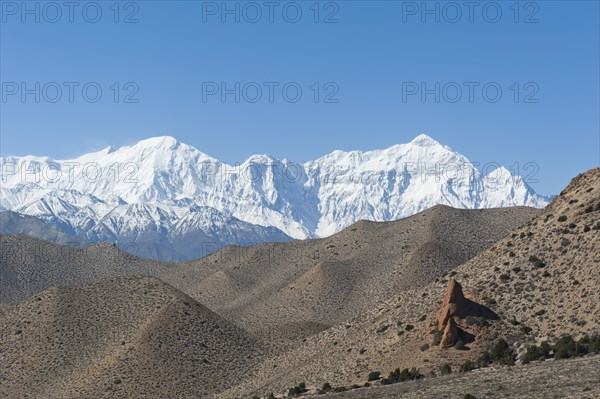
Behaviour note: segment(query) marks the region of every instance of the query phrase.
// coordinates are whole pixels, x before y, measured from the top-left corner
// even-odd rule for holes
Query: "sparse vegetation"
[[[577,341],[568,335],[562,337],[552,346],[547,342],[540,343],[540,346],[532,345],[528,347],[526,352],[521,358],[522,363],[526,364],[532,361],[544,360],[553,357],[558,360],[567,358],[583,356],[589,353],[600,353],[600,335],[584,336]]]
[[[549,358],[552,348],[547,342],[543,342],[540,346],[532,345],[528,347],[526,353],[521,357],[521,361],[524,365],[532,361],[543,360]]]
[[[442,376],[445,375],[451,374],[452,372],[451,365],[446,363],[440,367],[440,372]]]
[[[484,297],[483,299],[485,304],[489,306],[492,305],[496,305],[497,303],[498,302],[494,299],[489,297]]]
[[[326,383],[328,382],[324,383],[320,391],[320,393],[324,393],[328,392],[332,390],[332,386],[328,383]]]
[[[490,352],[491,357],[495,363],[507,365],[514,365],[515,357],[514,353],[507,342],[503,339],[499,339],[496,343],[491,349]]]
[[[477,368],[475,364],[470,360],[468,360],[459,366],[461,367],[459,368],[460,372],[469,372]]]
[[[386,331],[389,327],[389,324],[385,324],[387,325],[380,326],[376,331],[378,333],[382,333]]]
[[[299,396],[304,393],[308,391],[306,388],[306,384],[303,382],[292,388],[289,388],[288,392],[288,396],[290,397],[294,397]]]
[[[531,333],[533,329],[531,327],[524,325],[521,326],[521,331],[525,334],[529,334]]]
[[[388,377],[381,380],[381,385],[387,385],[406,381],[411,380],[416,380],[421,379],[425,376],[420,373],[418,369],[414,368],[410,369],[406,368],[401,371],[398,367],[397,369],[390,373]]]

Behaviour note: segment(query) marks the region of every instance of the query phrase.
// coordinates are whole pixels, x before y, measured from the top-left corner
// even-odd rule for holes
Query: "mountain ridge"
[[[113,242],[129,240],[132,228],[139,237],[156,230],[148,227],[164,225],[166,219],[179,219],[195,206],[214,208],[226,217],[233,217],[253,225],[276,228],[287,236],[298,239],[328,237],[359,220],[390,221],[407,217],[438,204],[467,209],[521,206],[544,207],[550,199],[535,193],[522,177],[512,175],[507,169],[495,164],[491,173],[483,174],[463,155],[425,135],[419,135],[409,143],[395,145],[386,149],[367,151],[334,151],[319,158],[302,164],[266,155],[256,155],[237,165],[229,165],[169,136],[150,138],[126,147],[106,149],[70,160],[52,160],[46,157],[1,157],[3,186],[0,190],[0,208],[34,216],[60,226],[88,241],[106,240]],[[104,218],[119,208],[136,204],[164,209],[173,216],[123,220],[111,228],[105,228]],[[255,228],[251,235],[242,241],[256,243],[274,240],[275,231],[258,233]],[[107,232],[90,238],[84,235],[91,230]],[[209,241],[217,241],[222,232],[209,235]],[[233,244],[228,240],[221,245]]]

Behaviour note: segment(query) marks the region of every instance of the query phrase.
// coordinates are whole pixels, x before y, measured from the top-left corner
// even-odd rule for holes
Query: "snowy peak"
[[[438,204],[468,209],[510,206],[546,206],[548,199],[536,194],[521,177],[512,175],[508,169],[500,167],[484,175],[464,156],[422,133],[408,143],[371,151],[334,151],[316,160],[300,164],[266,155],[255,155],[235,166],[227,165],[170,136],[149,138],[129,146],[86,154],[74,160],[52,161],[44,157],[0,157],[0,164],[27,162],[36,164],[42,170],[50,164],[61,172],[59,178],[50,180],[43,174],[23,177],[18,168],[2,167],[3,183],[0,189],[0,207],[38,217],[92,240],[144,237],[148,240],[173,240],[172,234],[223,243],[253,243],[276,239],[322,237],[333,234],[359,220],[389,221],[409,216]],[[73,171],[69,169],[73,163],[78,165]],[[160,233],[160,239],[148,233]]]
[[[171,136],[160,136],[141,140],[132,147],[147,148],[156,148],[173,149],[177,147],[180,143],[178,140]]]
[[[417,146],[425,147],[436,146],[441,146],[441,144],[429,136],[425,134],[420,134],[412,140],[409,144]]]

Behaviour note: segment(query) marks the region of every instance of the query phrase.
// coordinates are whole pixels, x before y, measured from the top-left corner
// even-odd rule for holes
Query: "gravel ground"
[[[467,393],[478,399],[485,398],[509,398],[546,399],[557,398],[600,399],[600,355],[575,359],[556,361],[535,362],[525,366],[508,367],[499,369],[484,369],[464,374],[457,374],[382,387],[365,388],[343,393],[313,396],[309,398],[385,399],[407,398],[463,399]]]

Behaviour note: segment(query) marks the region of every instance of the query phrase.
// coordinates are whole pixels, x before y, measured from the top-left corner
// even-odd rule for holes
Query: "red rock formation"
[[[442,305],[442,311],[438,321],[438,330],[443,330],[450,319],[454,316],[458,316],[466,305],[466,300],[462,291],[462,287],[455,279],[451,279],[448,285]]]
[[[454,346],[458,342],[459,329],[456,323],[453,318],[450,318],[445,327],[444,332],[439,345],[441,349],[446,349]]]
[[[488,308],[469,299],[464,296],[461,285],[455,280],[451,278],[443,300],[441,313],[438,319],[438,331],[443,331],[443,335],[440,344],[440,348],[448,348],[454,346],[459,338],[465,340],[468,338],[470,340],[474,339],[473,335],[461,329],[459,325],[459,319],[463,319],[469,316],[478,317],[482,317],[489,319],[497,320],[498,316]]]

